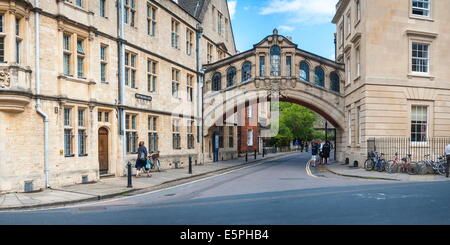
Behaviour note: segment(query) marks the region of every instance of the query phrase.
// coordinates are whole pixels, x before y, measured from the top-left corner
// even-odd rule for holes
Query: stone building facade
[[[336,58],[338,62],[345,64],[345,100],[346,130],[344,138],[345,156],[352,163],[357,160],[361,166],[367,156],[367,140],[373,137],[411,137],[411,148],[427,147],[428,139],[435,137],[450,137],[450,71],[448,67],[450,60],[450,35],[449,16],[450,1],[430,0],[340,0],[336,7],[336,14],[333,19],[337,32]],[[443,154],[441,151],[430,154]]]
[[[38,1],[18,0],[0,0],[0,192],[23,191],[26,184],[38,189],[98,180],[103,175],[124,176],[126,169],[126,163],[136,158],[137,145],[142,140],[150,151],[160,151],[162,168],[169,168],[187,165],[188,157],[192,156],[195,163],[203,163],[201,124],[201,64],[236,54],[234,39],[226,0],[181,0],[177,2],[165,0],[121,0],[117,1],[105,0],[96,1],[84,0],[42,0]],[[123,26],[118,20],[123,18]]]

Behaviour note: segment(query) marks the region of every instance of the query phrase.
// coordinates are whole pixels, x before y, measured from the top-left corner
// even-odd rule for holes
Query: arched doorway
[[[100,174],[107,174],[109,169],[108,167],[109,165],[109,146],[108,148],[109,142],[109,134],[107,129],[103,127],[98,130],[98,148],[99,166]]]

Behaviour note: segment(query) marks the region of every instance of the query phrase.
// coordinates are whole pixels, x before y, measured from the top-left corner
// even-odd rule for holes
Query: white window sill
[[[414,19],[426,21],[434,22],[434,18],[433,20],[432,18],[428,16],[424,16],[411,14],[410,15],[409,17],[412,19]]]
[[[411,72],[407,75],[409,79],[414,78],[427,78],[431,80],[435,80],[433,79],[436,78],[428,73],[423,73]]]

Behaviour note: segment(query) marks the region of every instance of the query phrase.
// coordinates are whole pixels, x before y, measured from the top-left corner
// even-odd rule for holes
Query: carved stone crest
[[[5,88],[10,87],[10,76],[8,72],[4,71],[0,71],[0,88]]]

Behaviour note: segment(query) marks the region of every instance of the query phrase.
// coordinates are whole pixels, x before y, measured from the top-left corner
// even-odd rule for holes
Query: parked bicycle
[[[417,164],[416,162],[412,162],[411,159],[412,154],[407,154],[407,156],[403,158],[399,165],[399,172],[404,173],[413,174],[417,174],[417,167],[416,169]]]
[[[426,173],[427,171],[427,169],[432,169],[434,173],[440,174],[441,175],[445,175],[445,171],[446,157],[445,155],[441,156],[438,157],[438,161],[436,162],[430,159],[430,154],[426,154],[425,156],[426,160],[421,161],[417,163],[417,171],[415,172],[422,173]]]
[[[369,171],[374,170],[381,172],[385,170],[385,167],[387,163],[383,156],[384,156],[384,153],[372,152],[370,152],[368,158],[364,164],[364,168]]]
[[[391,173],[397,173],[399,168],[400,162],[401,164],[401,160],[398,156],[398,153],[395,153],[395,157],[394,160],[389,160],[387,163],[385,168],[386,172]]]
[[[159,173],[160,171],[160,161],[159,159],[160,155],[158,150],[157,152],[151,152],[148,157],[150,163],[151,169],[156,169]]]

